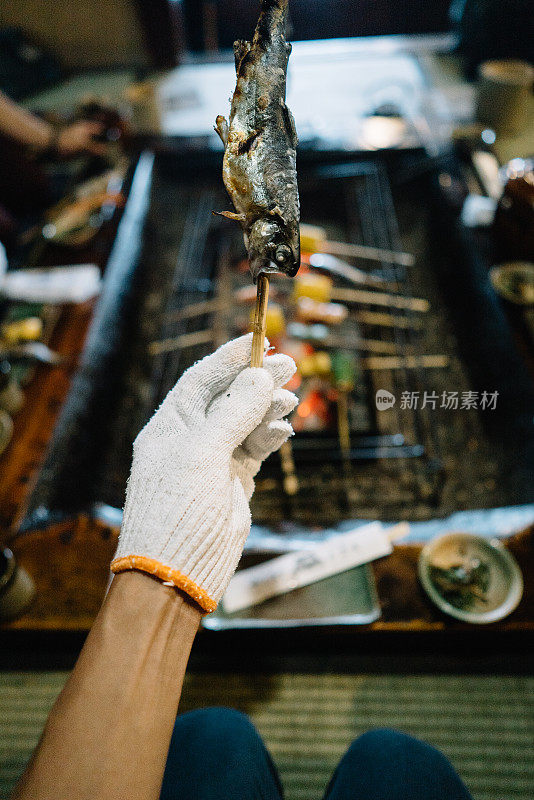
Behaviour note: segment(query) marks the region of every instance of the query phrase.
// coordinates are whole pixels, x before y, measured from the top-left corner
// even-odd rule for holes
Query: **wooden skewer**
[[[394,342],[365,339],[355,339],[352,346],[362,351],[385,355],[395,355],[398,351],[398,345]],[[340,337],[331,336],[324,339],[323,342],[313,342],[318,346],[343,349],[350,345],[349,341]]]
[[[261,367],[263,363],[267,308],[269,291],[269,280],[265,274],[261,273],[258,278],[256,303],[253,324],[253,333],[251,359],[251,367]],[[298,491],[299,485],[296,473],[291,444],[288,440],[280,448],[280,459],[284,478],[283,482],[284,490],[288,495],[295,495]]]
[[[182,334],[176,337],[167,338],[162,340],[155,340],[148,345],[148,351],[151,356],[155,356],[187,347],[191,347],[212,342],[214,335],[211,329],[195,331],[190,333]]]
[[[361,364],[364,369],[374,370],[387,369],[414,368],[443,368],[448,366],[449,358],[444,355],[423,355],[421,356],[408,356],[404,357],[386,356],[372,356],[361,359]]]
[[[269,279],[263,272],[258,276],[257,285],[257,296],[252,329],[253,336],[252,340],[251,363],[251,367],[260,367],[263,365],[264,345],[268,299],[269,293]]]
[[[209,328],[180,335],[160,340],[155,340],[148,345],[148,351],[151,356],[155,356],[183,349],[213,342],[215,338],[213,329]],[[363,351],[379,354],[392,355],[397,353],[398,347],[394,342],[366,339],[355,339],[353,343],[345,339],[334,335],[318,340],[313,338],[299,337],[304,341],[309,341],[318,346],[329,348],[357,347]]]
[[[337,414],[338,436],[345,469],[350,470],[351,463],[350,458],[351,445],[350,434],[349,414],[348,407],[348,391],[341,389],[338,391],[337,404]]]
[[[415,258],[411,254],[349,243],[332,241],[327,241],[323,243],[323,250],[332,254],[352,257],[369,260],[382,261],[399,264],[405,266],[413,266]]]
[[[421,327],[420,322],[420,318],[413,318],[413,319],[397,316],[393,316],[386,312],[385,313],[366,311],[361,310],[353,313],[358,322],[369,325],[392,328],[396,327],[406,329],[418,329]]]
[[[426,299],[412,298],[380,292],[369,292],[362,290],[333,287],[331,293],[330,300],[339,300],[347,302],[360,302],[383,307],[406,309],[421,312],[425,312],[429,310],[430,305]],[[225,307],[220,299],[211,299],[203,301],[172,311],[165,315],[166,322],[179,322],[216,311]],[[390,318],[383,314],[365,311],[358,311],[357,314],[361,321],[389,327],[413,327],[418,323],[400,318]]]
[[[299,488],[299,482],[296,473],[293,455],[293,449],[290,440],[289,440],[282,444],[279,451],[282,470],[284,474],[283,485],[284,490],[287,495],[292,496],[297,495]]]
[[[414,265],[414,258],[411,254],[369,246],[329,240],[324,227],[301,223],[300,227],[301,243],[301,249],[311,253],[320,252],[352,257],[368,260],[389,262],[409,266]]]
[[[201,301],[167,313],[165,316],[165,322],[176,322],[181,321],[199,316],[203,314],[207,314],[218,310],[224,306],[219,299],[211,299],[209,300]]]
[[[427,312],[430,307],[428,300],[384,293],[353,289],[348,289],[333,287],[330,294],[330,299],[345,302],[356,302],[392,308],[406,309],[419,312]]]
[[[409,523],[405,522],[401,522],[386,530],[386,535],[391,542],[394,543],[398,540],[403,538],[408,535],[410,528]]]

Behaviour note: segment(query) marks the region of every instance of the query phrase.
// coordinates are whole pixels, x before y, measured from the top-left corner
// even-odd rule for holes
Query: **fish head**
[[[282,272],[291,277],[295,276],[300,266],[300,240],[298,224],[293,226],[285,224],[281,218],[269,217],[263,217],[254,221],[246,235],[245,242],[249,255],[251,271],[255,282],[260,272]]]

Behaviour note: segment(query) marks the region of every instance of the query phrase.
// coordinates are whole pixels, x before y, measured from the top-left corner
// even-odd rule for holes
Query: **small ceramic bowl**
[[[35,585],[31,577],[22,567],[17,564],[12,551],[7,548],[0,549],[0,621],[11,620],[23,613],[31,603],[35,595],[36,590]]]
[[[479,624],[490,623],[503,618],[512,612],[519,604],[523,591],[523,581],[520,569],[515,559],[498,539],[490,539],[466,533],[449,533],[438,537],[426,544],[421,552],[418,565],[419,579],[429,598],[445,613],[459,620]]]
[[[13,422],[9,414],[0,408],[0,456],[10,443],[13,433]]]
[[[525,306],[534,305],[534,263],[520,261],[516,261],[493,267],[490,271],[490,279],[493,286],[499,295],[513,304]]]

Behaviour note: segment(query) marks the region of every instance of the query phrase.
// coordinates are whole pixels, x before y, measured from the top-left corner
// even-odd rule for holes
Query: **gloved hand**
[[[280,354],[265,357],[263,368],[249,368],[252,338],[250,334],[230,342],[186,371],[134,442],[132,467],[127,489],[123,520],[118,546],[111,568],[115,573],[130,569],[142,570],[173,584],[193,597],[206,612],[214,611],[239,561],[251,524],[249,502],[254,489],[254,478],[263,460],[292,435],[292,427],[284,418],[299,402],[294,394],[281,388],[295,372],[295,362],[288,356]]]

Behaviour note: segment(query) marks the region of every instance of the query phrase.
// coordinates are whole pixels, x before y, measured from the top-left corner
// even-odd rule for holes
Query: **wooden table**
[[[104,594],[109,575],[108,568],[116,546],[118,529],[81,515],[54,525],[45,530],[37,530],[20,535],[11,544],[18,561],[33,577],[37,588],[36,600],[23,616],[3,627],[8,630],[31,631],[88,631],[96,615]],[[443,615],[428,599],[419,585],[417,574],[417,563],[420,545],[396,545],[393,553],[373,564],[382,611],[380,619],[370,625],[351,628],[351,635],[361,630],[381,632],[468,630],[475,636],[480,627],[457,622]],[[525,577],[525,592],[519,607],[506,619],[483,628],[501,632],[534,632],[534,586],[529,578],[534,572],[534,527],[507,539],[507,545],[518,561]]]

